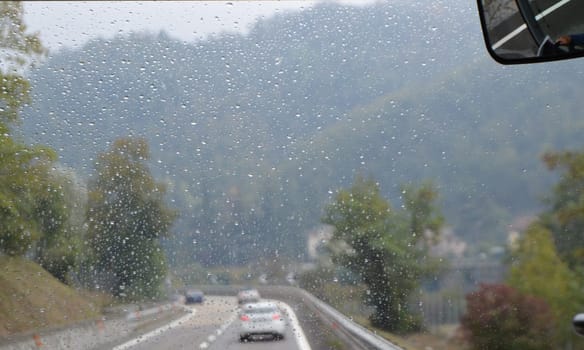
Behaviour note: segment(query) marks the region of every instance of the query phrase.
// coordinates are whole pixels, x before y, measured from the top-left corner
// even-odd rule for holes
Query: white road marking
[[[136,345],[149,339],[159,335],[195,317],[196,313],[195,309],[184,308],[190,312],[190,313],[164,326],[158,328],[150,332],[140,336],[120,345],[113,348],[112,350],[123,350],[128,349]]]
[[[300,350],[312,350],[307,340],[298,320],[294,312],[290,306],[280,301],[274,301],[282,308],[284,308],[290,320],[292,328],[297,345]]]
[[[229,318],[227,322],[223,324],[218,328],[214,331],[207,337],[207,341],[202,342],[199,346],[200,349],[205,349],[209,347],[211,343],[213,343],[217,338],[219,336],[227,329],[236,318],[236,315],[233,315],[233,316]]]
[[[547,9],[543,11],[535,17],[538,21],[542,18],[546,16],[559,8],[564,5],[570,2],[572,0],[562,0],[551,6]]]
[[[513,31],[505,36],[497,42],[496,43],[492,45],[492,49],[495,50],[499,48],[499,47],[503,45],[516,36],[521,32],[527,28],[527,24],[522,24],[522,25],[518,27]]]

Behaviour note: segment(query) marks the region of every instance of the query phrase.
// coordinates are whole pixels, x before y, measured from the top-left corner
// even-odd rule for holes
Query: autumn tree
[[[169,229],[175,217],[175,213],[167,207],[164,200],[165,190],[164,186],[154,180],[145,164],[149,156],[148,144],[144,139],[134,138],[123,138],[115,141],[109,151],[100,155],[95,164],[95,176],[89,185],[88,219],[90,244],[94,255],[96,269],[100,276],[103,286],[117,296],[133,299],[148,297],[155,297],[159,294],[161,282],[166,275],[166,263],[159,239],[169,236]]]
[[[522,293],[512,287],[502,284],[482,284],[478,290],[466,296],[467,310],[461,319],[461,328],[463,337],[470,345],[472,350],[506,350],[510,349],[523,350],[538,350],[557,349],[558,345],[555,331],[556,320],[550,307],[543,299]]]
[[[367,286],[368,291],[364,297],[365,303],[376,308],[370,319],[374,326],[393,331],[404,332],[418,328],[420,324],[408,306],[411,293],[419,284],[428,267],[423,261],[427,253],[424,232],[428,229],[439,229],[440,216],[434,203],[436,195],[430,184],[420,188],[408,187],[408,193],[405,197],[405,210],[395,211],[381,195],[379,185],[371,179],[357,177],[351,189],[339,191],[334,202],[327,207],[323,222],[334,227],[332,243],[333,260],[336,264],[348,269],[360,277],[361,281]]]

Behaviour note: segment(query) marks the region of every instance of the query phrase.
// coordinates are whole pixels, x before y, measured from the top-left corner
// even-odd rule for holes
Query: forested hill
[[[87,175],[92,173],[94,158],[119,136],[142,135],[150,141],[153,174],[169,183],[171,202],[181,213],[170,248],[173,262],[245,263],[264,255],[301,255],[304,251],[306,231],[319,223],[322,207],[338,187],[349,185],[357,173],[369,174],[378,179],[387,195],[398,205],[400,184],[429,178],[439,186],[447,218],[459,235],[474,241],[501,242],[507,225],[514,216],[535,211],[540,205],[539,196],[546,192],[552,179],[539,163],[541,150],[580,146],[581,114],[576,96],[581,95],[583,87],[573,70],[581,71],[576,63],[504,68],[491,62],[482,46],[477,14],[462,1],[446,6],[413,5],[407,2],[353,8],[324,4],[300,13],[284,14],[260,21],[248,35],[225,35],[194,43],[181,42],[166,34],[134,34],[109,40],[92,40],[81,50],[56,52],[32,74],[33,103],[24,113],[22,131],[28,140],[51,145],[59,152],[62,162]],[[464,14],[465,21],[451,21],[447,15],[451,11]]]

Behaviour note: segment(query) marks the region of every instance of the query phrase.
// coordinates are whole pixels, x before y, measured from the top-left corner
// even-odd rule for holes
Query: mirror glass
[[[481,21],[488,51],[497,61],[507,64],[554,60],[577,57],[584,55],[584,6],[583,0],[479,0],[479,11],[481,15]]]

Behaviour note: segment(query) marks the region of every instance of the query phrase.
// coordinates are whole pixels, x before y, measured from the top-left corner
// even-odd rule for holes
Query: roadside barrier
[[[147,309],[134,311],[124,314],[118,314],[110,319],[106,316],[96,319],[84,321],[65,327],[41,330],[13,336],[9,338],[0,339],[0,350],[27,350],[50,349],[93,349],[101,346],[107,348],[109,344],[115,343],[117,339],[123,339],[134,332],[145,324],[156,324],[155,316],[168,312],[181,317],[183,310],[172,303],[168,303]]]
[[[139,320],[145,317],[148,317],[163,313],[163,312],[171,310],[180,310],[181,305],[178,301],[173,303],[165,304],[147,309],[134,311],[135,312],[129,312],[126,317],[126,320],[131,321]]]
[[[401,350],[399,347],[351,320],[346,316],[331,306],[305,290],[300,289],[307,299],[311,301],[314,306],[320,311],[325,318],[329,319],[332,329],[339,331],[342,330],[360,345],[360,348],[366,349]]]

